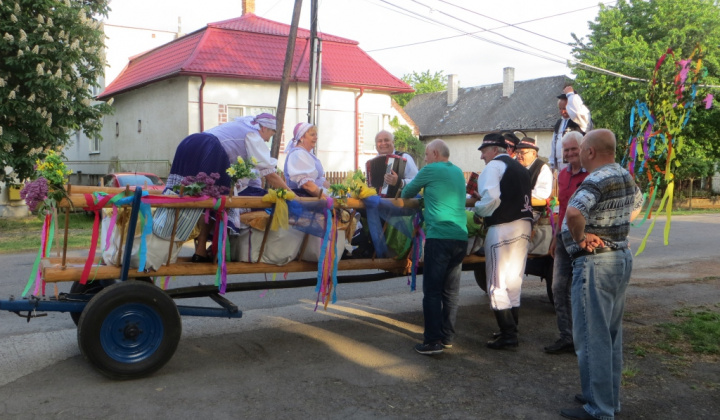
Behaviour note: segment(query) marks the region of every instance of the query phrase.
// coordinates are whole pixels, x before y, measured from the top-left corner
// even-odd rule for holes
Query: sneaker
[[[453,348],[453,344],[444,340],[442,340],[441,343],[443,348],[446,349],[451,349]]]
[[[574,345],[572,341],[567,341],[560,339],[553,344],[549,346],[544,347],[544,351],[549,354],[571,353],[575,353]]]
[[[444,345],[441,343],[428,344],[420,343],[414,346],[415,351],[420,354],[427,355],[439,354],[443,352]]]

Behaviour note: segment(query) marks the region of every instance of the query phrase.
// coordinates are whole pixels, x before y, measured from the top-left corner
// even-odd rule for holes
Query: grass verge
[[[658,325],[666,335],[667,340],[659,345],[661,349],[667,351],[672,354],[682,354],[688,346],[695,353],[716,355],[720,353],[720,314],[717,310],[720,306],[720,304],[716,304],[715,309],[704,307],[693,309],[687,308],[679,309],[674,312],[675,317],[681,318],[681,321],[677,323],[666,323]]]
[[[0,218],[0,254],[27,252],[33,252],[39,250],[43,222],[37,216],[22,218]],[[70,213],[68,243],[68,249],[88,249],[91,241],[93,218],[82,213]],[[58,219],[58,227],[56,235],[56,239],[53,243],[53,251],[58,246],[62,247],[65,218],[62,214]]]

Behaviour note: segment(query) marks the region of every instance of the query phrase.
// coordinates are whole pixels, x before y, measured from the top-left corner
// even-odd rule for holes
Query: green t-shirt
[[[465,201],[466,203],[465,180],[461,169],[449,162],[434,162],[423,167],[414,179],[402,190],[402,198],[414,198],[420,190],[424,188],[424,214],[426,229],[426,237],[433,239],[446,239],[467,240],[468,236],[466,224]]]

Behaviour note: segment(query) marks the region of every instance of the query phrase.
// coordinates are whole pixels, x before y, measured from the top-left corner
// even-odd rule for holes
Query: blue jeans
[[[573,271],[571,259],[564,246],[562,239],[559,234],[556,237],[556,245],[554,257],[553,278],[552,288],[558,329],[560,333],[560,339],[566,342],[572,342],[573,337],[571,295],[571,291]]]
[[[431,344],[443,342],[451,343],[455,334],[455,322],[457,317],[459,288],[462,269],[462,261],[465,255],[467,246],[467,240],[436,239],[428,238],[425,242],[424,254],[423,285],[424,343]]]
[[[614,419],[614,413],[620,411],[619,395],[622,369],[622,323],[625,301],[625,293],[629,282],[632,269],[632,255],[629,249],[580,257],[573,261],[572,305],[573,321],[573,335],[580,373],[582,393],[588,402],[583,408],[590,414],[601,419]]]

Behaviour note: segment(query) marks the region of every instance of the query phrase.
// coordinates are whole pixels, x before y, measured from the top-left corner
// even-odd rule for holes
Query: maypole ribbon
[[[270,189],[266,195],[262,197],[262,201],[275,204],[274,216],[272,218],[271,227],[270,225],[271,230],[276,231],[280,228],[285,229],[289,229],[288,214],[288,206],[286,200],[292,200],[296,197],[295,193],[281,188],[282,189]]]
[[[650,201],[645,212],[645,216],[638,226],[642,225],[651,214],[660,182],[664,181],[665,189],[657,212],[665,211],[667,220],[663,234],[664,244],[668,246],[673,206],[675,171],[680,165],[678,154],[682,152],[684,144],[683,130],[688,123],[698,94],[698,83],[707,73],[702,64],[701,49],[697,46],[688,59],[673,61],[675,56],[673,50],[669,48],[658,60],[654,69],[652,80],[647,96],[647,104],[637,101],[631,112],[630,121],[630,129],[634,134],[628,142],[628,147],[622,163],[639,184],[641,175],[647,176],[647,191],[643,192],[645,198],[650,197]],[[635,255],[642,253],[655,224],[653,219]],[[705,99],[706,109],[712,104],[712,96],[708,95]],[[666,62],[673,66],[672,74],[664,66]]]

